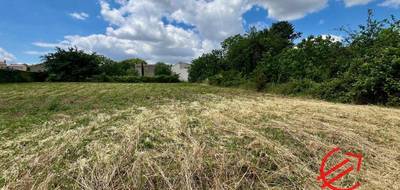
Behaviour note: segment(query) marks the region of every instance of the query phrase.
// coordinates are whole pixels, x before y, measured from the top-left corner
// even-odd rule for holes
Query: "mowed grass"
[[[221,88],[194,84],[107,84],[85,83],[36,83],[32,84],[0,84],[0,188],[7,189],[320,189],[321,183],[317,181],[321,161],[325,154],[333,148],[340,147],[344,150],[364,154],[362,171],[348,176],[334,184],[343,187],[352,185],[356,181],[360,181],[363,189],[400,189],[400,110],[375,106],[360,106],[337,104],[314,100],[289,98],[236,89]],[[344,158],[336,157],[329,165],[337,163]]]

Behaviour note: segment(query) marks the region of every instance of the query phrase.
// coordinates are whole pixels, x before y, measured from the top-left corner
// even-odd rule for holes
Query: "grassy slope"
[[[109,189],[143,188],[154,189],[246,189],[250,188],[265,189],[318,189],[319,185],[316,180],[320,162],[325,153],[334,147],[339,146],[346,150],[359,151],[366,156],[362,174],[348,177],[336,185],[349,185],[356,179],[362,181],[364,189],[400,189],[400,110],[369,106],[354,106],[274,96],[235,89],[223,89],[215,87],[185,84],[78,84],[0,84],[0,159],[0,188],[11,189],[39,188],[46,189],[62,188]]]

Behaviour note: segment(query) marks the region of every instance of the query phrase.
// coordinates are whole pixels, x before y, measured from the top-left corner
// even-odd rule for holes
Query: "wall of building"
[[[174,65],[172,65],[172,69],[171,67],[172,72],[179,75],[179,79],[182,81],[188,81],[189,74],[189,70],[190,64],[184,63],[178,63]]]
[[[144,76],[149,77],[154,77],[155,75],[155,65],[144,65]],[[135,68],[139,75],[140,76],[142,76],[142,66],[140,65],[136,65],[136,67]]]
[[[6,69],[7,67],[6,63],[2,61],[0,61],[0,69]]]
[[[28,71],[28,66],[24,64],[9,64],[11,65],[7,65],[7,69],[12,70],[27,71]]]

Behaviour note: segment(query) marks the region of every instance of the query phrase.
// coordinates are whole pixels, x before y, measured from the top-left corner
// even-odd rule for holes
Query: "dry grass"
[[[3,138],[0,147],[0,185],[5,189],[246,189],[320,189],[320,183],[316,180],[322,157],[331,149],[335,147],[363,153],[365,159],[361,173],[347,178],[335,185],[347,186],[358,180],[362,182],[362,189],[400,189],[400,110],[371,106],[359,106],[336,104],[319,101],[280,97],[226,89],[222,92],[213,92],[206,90],[201,93],[193,90],[193,96],[184,99],[172,98],[162,103],[143,105],[133,103],[113,109],[84,111],[74,114],[56,113],[50,117],[48,121],[32,126],[33,130],[10,137]],[[227,91],[232,91],[236,96],[227,95]],[[161,86],[151,88],[169,88]]]

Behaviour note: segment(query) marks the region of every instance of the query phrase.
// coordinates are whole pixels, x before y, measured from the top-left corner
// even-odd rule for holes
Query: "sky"
[[[88,52],[96,52],[118,61],[129,58],[140,58],[152,63],[160,61],[169,63],[188,62],[197,57],[212,50],[220,47],[220,43],[229,36],[246,33],[250,27],[267,28],[274,22],[286,20],[292,22],[298,32],[302,32],[304,37],[311,35],[331,35],[339,40],[346,35],[337,29],[344,26],[354,29],[360,24],[365,23],[368,9],[374,9],[376,18],[381,19],[394,15],[400,18],[400,0],[58,0],[54,1],[44,0],[0,0],[0,60],[5,60],[9,63],[17,63],[36,64],[41,62],[41,56],[50,52],[54,52],[55,47],[67,48],[72,47],[77,47]]]

